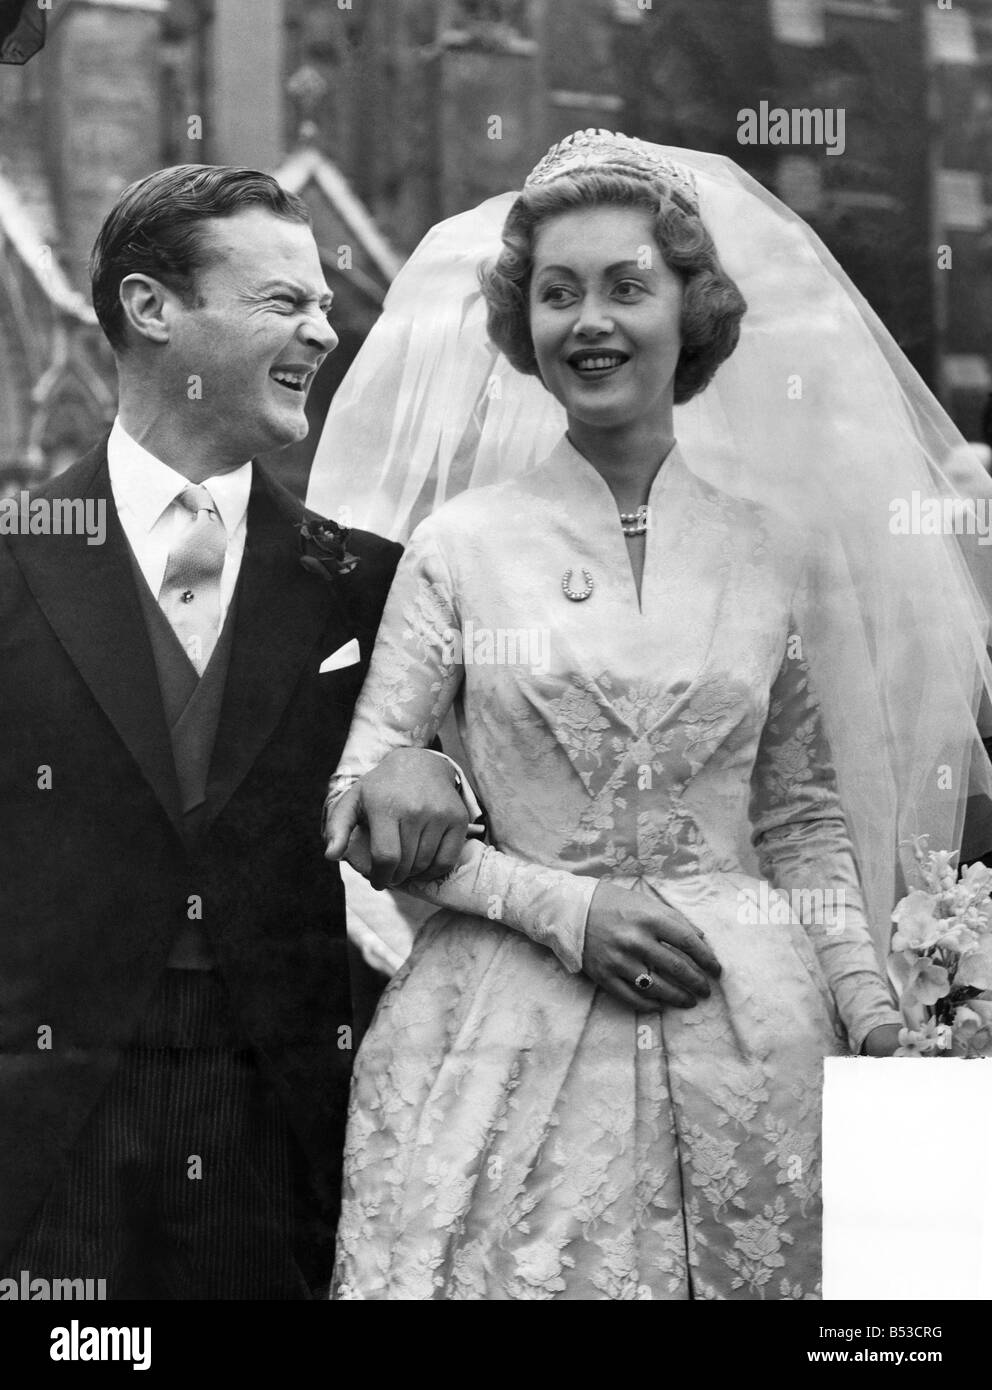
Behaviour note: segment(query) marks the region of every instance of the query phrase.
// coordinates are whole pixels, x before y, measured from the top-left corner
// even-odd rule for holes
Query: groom
[[[126,189],[104,222],[91,261],[94,306],[118,362],[119,415],[108,438],[33,498],[23,526],[9,508],[0,521],[0,847],[0,1297],[28,1278],[105,1279],[108,1298],[311,1298],[330,1282],[347,1083],[353,1046],[342,880],[320,851],[320,805],[347,731],[400,547],[370,534],[319,524],[251,458],[306,435],[305,400],[315,372],[338,340],[326,317],[331,304],[305,204],[260,172],[222,167],[184,166],[160,171]],[[446,825],[466,819],[449,765],[429,752],[415,753],[422,806]]]

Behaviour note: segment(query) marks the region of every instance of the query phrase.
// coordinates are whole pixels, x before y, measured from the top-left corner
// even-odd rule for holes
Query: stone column
[[[443,6],[433,58],[425,67],[426,79],[435,93],[438,217],[446,217],[474,205],[498,192],[518,187],[545,146],[538,46],[531,31],[531,5],[520,0],[476,4],[463,0]]]
[[[615,0],[571,0],[567,6],[552,2],[541,5],[539,38],[542,57],[548,145],[581,128],[625,129],[624,104],[618,60],[619,13]],[[644,43],[644,14],[635,8],[627,16],[630,27],[636,27],[637,42]]]
[[[48,47],[36,62],[45,61],[45,97],[50,109],[46,127],[46,159],[62,230],[60,258],[73,284],[82,291],[88,288],[86,267],[91,246],[105,213],[121,190],[132,180],[155,169],[160,161],[160,129],[158,41],[166,0],[69,0],[50,29]]]
[[[285,152],[283,136],[284,104],[284,6],[281,0],[215,0],[212,53],[212,102],[210,140],[211,162],[243,165],[272,172],[279,165]]]

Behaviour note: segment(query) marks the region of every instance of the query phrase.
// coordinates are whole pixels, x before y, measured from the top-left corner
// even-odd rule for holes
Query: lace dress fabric
[[[469,842],[453,874],[421,894],[446,909],[429,920],[386,992],[355,1062],[335,1296],[371,1299],[806,1299],[820,1297],[819,1121],[823,1057],[858,1050],[871,1027],[899,1020],[876,965],[826,741],[791,612],[803,571],[796,544],[771,513],[713,490],[687,469],[676,446],[652,487],[640,602],[611,494],[597,472],[564,439],[546,463],[515,481],[462,494],[420,525],[403,555],[333,791],[338,794],[395,747],[429,742],[453,701],[473,783],[490,816],[492,845]],[[635,1014],[580,974],[587,906],[601,878],[675,905],[706,937],[724,968],[710,998],[691,1009]],[[567,569],[573,591],[594,582],[587,600],[570,602],[561,585]]]

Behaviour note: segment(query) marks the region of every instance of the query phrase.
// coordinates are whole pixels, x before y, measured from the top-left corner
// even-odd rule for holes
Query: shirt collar
[[[112,490],[118,510],[127,508],[146,532],[150,531],[189,482],[187,478],[151,454],[125,431],[118,417],[114,422],[107,444],[107,456]],[[252,465],[250,461],[233,470],[204,479],[204,485],[209,490],[228,535],[233,535],[244,519],[247,511],[252,481]]]

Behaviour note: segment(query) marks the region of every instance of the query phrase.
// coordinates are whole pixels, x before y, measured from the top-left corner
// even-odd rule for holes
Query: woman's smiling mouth
[[[582,378],[588,380],[596,380],[608,375],[629,360],[626,354],[612,350],[600,349],[596,350],[582,350],[571,354],[568,359],[569,366]]]

